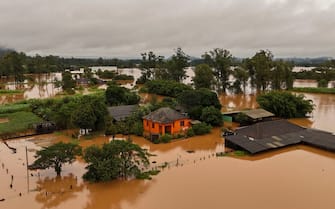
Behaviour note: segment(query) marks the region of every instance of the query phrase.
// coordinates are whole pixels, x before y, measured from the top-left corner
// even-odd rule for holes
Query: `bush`
[[[222,125],[222,115],[220,110],[215,108],[214,106],[209,106],[211,107],[206,107],[202,109],[202,113],[200,119],[206,123],[211,125],[214,126],[218,126]]]
[[[114,78],[114,80],[134,80],[134,76],[130,75],[120,74],[119,75],[115,75]]]
[[[195,135],[203,135],[209,133],[210,133],[212,127],[211,126],[206,124],[207,123],[198,123],[200,124],[196,124],[192,126],[192,128],[194,132]]]
[[[193,128],[189,128],[186,133],[187,138],[188,137],[191,137],[195,135]]]
[[[134,134],[138,136],[142,136],[143,134],[143,125],[142,121],[136,121],[131,128],[131,133]]]
[[[147,81],[145,84],[146,89],[147,87],[148,93],[151,93],[165,96],[176,97],[182,92],[187,90],[191,90],[192,88],[189,86],[175,81],[167,80],[154,80],[150,81]]]
[[[26,111],[30,109],[30,105],[28,104],[8,104],[4,105],[0,105],[0,114],[8,113],[12,113],[22,111]]]
[[[258,104],[264,109],[275,114],[275,115],[279,117],[290,118],[294,118],[305,117],[307,113],[311,113],[313,111],[314,107],[312,100],[306,100],[304,96],[305,95],[299,94],[301,95],[296,95],[289,92],[286,92],[274,91],[269,93],[258,96],[257,99]]]
[[[172,136],[170,134],[166,134],[160,137],[161,142],[166,143],[168,143],[172,140]]]

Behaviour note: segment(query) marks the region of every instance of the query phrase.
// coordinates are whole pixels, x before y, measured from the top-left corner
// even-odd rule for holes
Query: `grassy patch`
[[[25,111],[29,109],[30,107],[30,105],[28,104],[22,104],[16,103],[18,104],[12,104],[0,105],[0,114],[12,113],[21,111]]]
[[[244,151],[239,150],[235,150],[237,151],[234,151],[234,155],[237,156],[244,156],[248,155],[248,153]]]
[[[12,90],[0,89],[0,94],[19,94],[24,93],[24,90]]]
[[[296,92],[314,93],[322,93],[331,94],[335,94],[335,88],[324,88],[318,87],[320,88],[307,87],[303,87],[305,88],[293,88],[293,91]]]
[[[3,123],[0,124],[0,135],[13,133],[25,131],[30,129],[32,125],[32,124],[37,123],[42,121],[42,119],[30,112],[24,112],[20,111],[22,112],[9,113],[5,114],[0,114],[0,118],[8,118],[9,122]]]

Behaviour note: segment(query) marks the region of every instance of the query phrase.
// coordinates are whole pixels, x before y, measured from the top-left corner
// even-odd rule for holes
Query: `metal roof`
[[[334,134],[314,129],[308,129],[292,124],[285,120],[278,120],[277,121],[273,121],[258,123],[248,127],[237,130],[237,135],[227,136],[224,138],[228,145],[238,146],[240,148],[247,151],[252,154],[274,149],[280,148],[301,143],[312,146],[331,151],[335,152],[335,136]],[[257,129],[262,129],[262,134],[257,133]]]

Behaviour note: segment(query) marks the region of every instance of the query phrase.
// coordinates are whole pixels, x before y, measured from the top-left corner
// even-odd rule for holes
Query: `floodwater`
[[[61,88],[57,88],[53,83],[55,79],[61,80],[61,73],[50,73],[48,74],[38,74],[26,75],[31,79],[26,80],[22,83],[18,84],[14,82],[13,78],[0,79],[0,83],[4,84],[4,89],[15,90],[23,90],[23,93],[8,94],[4,94],[0,95],[0,104],[12,103],[15,102],[26,99],[39,98],[48,98],[54,96],[61,91]]]
[[[0,208],[9,209],[23,208],[30,209],[42,208],[81,209],[171,209],[235,208],[280,209],[284,208],[307,209],[313,209],[317,208],[328,209],[334,208],[333,201],[333,195],[335,191],[335,154],[321,150],[300,145],[254,156],[239,157],[235,156],[215,157],[216,152],[225,152],[224,141],[220,136],[220,128],[215,128],[210,135],[193,137],[188,139],[177,140],[167,144],[153,144],[140,137],[131,136],[132,140],[156,155],[150,158],[151,167],[156,167],[166,162],[169,165],[151,180],[133,180],[94,184],[84,182],[81,177],[85,171],[85,164],[81,158],[71,165],[67,165],[63,167],[62,177],[57,178],[53,169],[26,172],[26,164],[25,149],[27,145],[28,161],[32,163],[34,152],[41,147],[60,141],[70,141],[71,132],[57,133],[8,141],[9,146],[17,148],[16,155],[2,143],[0,143],[0,201]],[[292,121],[299,124],[328,131],[335,132],[335,126],[330,125],[334,122],[335,104],[335,95],[319,94],[305,94],[307,98],[314,101],[316,108],[309,119],[293,119]],[[254,95],[219,96],[223,106],[228,110],[257,107]],[[103,136],[98,136],[93,139],[79,139],[80,144],[85,147],[95,144],[100,145],[108,142],[110,138]],[[116,136],[120,138],[127,136]]]

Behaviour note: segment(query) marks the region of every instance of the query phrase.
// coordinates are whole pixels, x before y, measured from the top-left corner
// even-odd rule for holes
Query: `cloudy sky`
[[[31,54],[70,56],[105,57],[119,57],[124,58],[139,57],[140,53],[151,50],[158,54],[167,56],[172,54],[175,48],[180,47],[188,54],[192,56],[199,56],[205,52],[217,47],[230,50],[234,56],[243,57],[251,56],[260,49],[270,49],[276,57],[286,57],[293,56],[302,57],[335,56],[335,0],[0,0],[0,46],[11,48]]]

